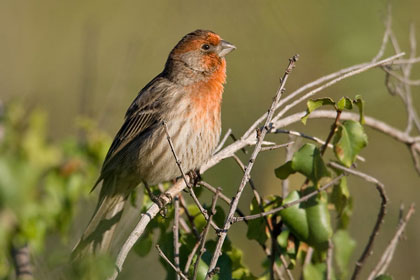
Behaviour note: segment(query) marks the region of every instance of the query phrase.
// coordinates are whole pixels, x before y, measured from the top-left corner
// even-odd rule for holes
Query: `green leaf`
[[[335,155],[340,162],[346,166],[350,167],[359,153],[367,144],[367,137],[361,124],[357,122],[351,120],[347,120],[341,125],[339,125],[338,130],[334,138],[333,142]]]
[[[311,112],[322,106],[328,105],[332,105],[335,106],[335,102],[330,98],[319,98],[321,99],[309,100],[307,102],[307,108],[305,116],[302,117],[301,120],[303,124],[306,124],[307,119]]]
[[[321,263],[317,264],[309,264],[305,265],[303,272],[304,279],[307,280],[323,280],[325,279],[326,267],[324,263]]]
[[[257,219],[254,219],[249,221],[247,227],[248,225],[247,234],[247,238],[251,240],[256,240],[260,245],[264,245],[266,241],[268,238],[267,233],[265,229],[266,225],[265,224],[265,220],[261,218]],[[255,198],[252,201],[250,208],[250,214],[256,214],[261,212],[258,204]]]
[[[323,177],[327,177],[330,176],[330,172],[327,169],[322,158],[320,151],[314,144],[307,143],[298,150],[294,155],[292,161],[292,169],[306,176],[316,185],[319,180]]]
[[[365,101],[363,100],[362,96],[358,95],[357,94],[354,101],[353,101],[357,106],[359,110],[360,118],[359,122],[362,124],[365,124],[364,113],[364,105]]]
[[[352,101],[352,100],[347,97],[342,97],[337,103],[337,110],[343,111],[344,109],[351,110],[353,106]]]
[[[334,255],[337,266],[340,272],[340,279],[347,279],[349,261],[356,246],[356,243],[354,239],[352,239],[347,230],[339,230],[333,235],[334,251],[335,251]]]
[[[316,185],[321,178],[330,176],[330,173],[326,167],[324,163],[319,149],[313,144],[307,143],[300,148],[293,156],[292,160],[287,162],[281,166],[274,170],[277,177],[281,179],[285,179],[291,174],[298,172],[304,175],[309,179]]]
[[[278,235],[277,240],[277,241],[281,248],[286,249],[287,249],[289,234],[290,236],[290,231],[287,229],[285,229]]]
[[[322,250],[328,249],[328,242],[331,237],[333,233],[330,216],[328,209],[327,193],[323,192],[319,194],[302,203],[302,207],[305,209],[308,224],[309,232],[308,244]],[[310,187],[306,189],[302,195],[303,196],[316,190],[316,187]]]
[[[309,237],[309,231],[307,222],[306,211],[301,208],[299,204],[297,204],[280,211],[279,214],[282,217],[283,221],[294,234],[298,239],[306,241]],[[284,200],[284,204],[290,203],[300,198],[298,191],[292,191]]]
[[[287,162],[281,166],[275,169],[275,174],[278,178],[283,180],[287,178],[290,175],[296,172],[292,167],[292,161],[289,161]]]
[[[344,209],[347,205],[348,200],[350,196],[350,195],[347,184],[347,177],[342,177],[340,180],[339,184],[335,185],[332,192],[331,197],[331,201],[334,205],[337,212],[340,217]]]
[[[204,217],[197,206],[195,204],[193,205],[189,205],[188,208],[190,215],[194,217],[194,223],[198,230],[200,231],[204,228],[207,223],[206,219]]]

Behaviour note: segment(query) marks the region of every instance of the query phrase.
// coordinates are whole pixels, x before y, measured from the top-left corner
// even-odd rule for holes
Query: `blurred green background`
[[[403,50],[408,51],[408,33],[411,22],[416,26],[416,35],[420,39],[420,1],[410,0],[400,1],[366,0],[340,1],[327,0],[309,1],[257,1],[253,0],[207,1],[54,1],[50,0],[28,1],[0,0],[0,98],[4,103],[17,98],[32,106],[44,109],[48,111],[50,138],[56,140],[77,134],[76,120],[79,115],[88,116],[98,121],[100,127],[113,136],[121,124],[126,109],[139,90],[162,69],[169,51],[183,35],[198,28],[210,29],[237,46],[237,50],[228,56],[228,75],[223,104],[223,131],[232,128],[235,136],[240,136],[248,126],[268,108],[288,59],[297,52],[301,57],[287,84],[287,93],[312,80],[345,67],[370,60],[376,55],[382,40],[388,1],[392,4],[393,27]],[[369,129],[369,144],[362,154],[368,161],[359,167],[383,181],[391,198],[385,224],[366,268],[370,268],[393,234],[397,222],[400,203],[420,202],[419,180],[406,147]],[[396,127],[405,129],[406,116],[401,102],[387,93],[381,70],[374,70],[344,81],[318,95],[335,97],[362,95],[366,101],[366,114],[383,120]],[[380,201],[375,189],[362,181],[353,178],[348,181],[355,200],[353,220],[350,227],[354,237],[360,242],[366,242],[376,217]],[[417,214],[407,228],[407,239],[401,242],[389,271],[398,279],[407,279],[411,276],[420,277],[418,262],[420,258],[420,222]],[[256,184],[265,194],[282,192],[280,184],[272,170],[284,162],[283,152],[260,154],[252,175]],[[204,175],[205,179],[214,185],[221,186],[229,196],[233,195],[240,181],[241,173],[233,160],[227,160]],[[155,253],[144,260],[133,255],[129,259],[120,279],[130,279],[141,271],[145,279],[161,279],[164,274]],[[245,261],[258,274],[262,253],[256,244],[246,240],[244,227],[237,225],[232,228],[232,240],[245,247]],[[306,127],[298,125],[293,128],[325,139],[330,121],[309,121]],[[420,88],[413,88],[414,103],[420,111]],[[241,204],[244,209],[249,204],[251,194],[247,192]],[[285,136],[269,137],[279,142],[288,140]],[[419,65],[415,65],[414,76],[420,77]],[[360,255],[362,247],[359,242],[354,258]],[[82,229],[75,227],[75,239]],[[94,205],[95,196],[89,204]]]

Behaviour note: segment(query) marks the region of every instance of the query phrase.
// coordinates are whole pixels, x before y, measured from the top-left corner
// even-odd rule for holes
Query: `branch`
[[[158,245],[156,245],[156,249],[157,249],[160,256],[174,269],[178,276],[185,280],[189,280],[188,279],[182,272],[179,268],[179,267],[177,268],[168,258],[163,252],[160,248],[160,246]]]
[[[357,279],[358,275],[368,256],[372,254],[372,250],[373,244],[376,238],[379,233],[380,228],[384,220],[384,217],[386,213],[386,207],[388,200],[385,191],[384,185],[375,178],[364,173],[345,167],[331,161],[328,165],[334,168],[339,169],[345,172],[359,177],[371,183],[375,184],[381,198],[381,205],[376,222],[373,229],[366,246],[362,254],[356,263],[356,265],[351,279],[353,280]]]
[[[208,220],[200,240],[200,249],[195,263],[193,275],[193,280],[196,280],[197,276],[198,268],[200,260],[205,251],[205,243],[207,236],[209,232],[210,226],[212,222],[212,219],[216,212],[215,208],[216,206],[217,200],[221,190],[218,188],[215,195],[214,196],[212,201],[211,210]]]
[[[221,254],[221,250],[228,231],[231,225],[231,220],[233,217],[237,207],[244,188],[250,177],[250,172],[254,164],[256,158],[261,149],[264,138],[270,128],[269,127],[276,107],[282,95],[287,80],[290,72],[292,71],[298,58],[297,55],[289,60],[289,64],[282,79],[274,100],[268,112],[266,121],[264,126],[262,130],[257,133],[257,138],[258,140],[255,147],[250,159],[244,175],[242,179],[241,183],[235,196],[232,201],[229,212],[224,224],[223,231],[220,233],[213,256],[208,269],[207,275],[205,279],[209,279],[215,268],[219,257]]]
[[[368,278],[368,280],[372,280],[377,276],[385,273],[392,259],[399,240],[400,240],[403,233],[407,224],[415,210],[414,204],[411,205],[405,217],[401,221],[393,237],[389,243],[380,260],[371,273]]]
[[[174,265],[178,271],[180,267],[179,262],[180,261],[179,256],[179,250],[180,246],[179,237],[179,225],[180,215],[179,211],[180,211],[179,201],[179,197],[177,194],[174,199],[174,215],[173,236],[174,256]],[[180,279],[180,275],[178,273],[175,279],[179,280]]]

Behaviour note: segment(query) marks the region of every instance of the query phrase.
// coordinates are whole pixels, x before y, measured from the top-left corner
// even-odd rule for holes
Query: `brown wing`
[[[159,121],[159,115],[158,113],[160,105],[159,98],[168,86],[168,80],[159,75],[142,89],[127,111],[124,122],[114,139],[108,152],[103,164],[101,177],[98,179],[98,183],[102,179],[104,174],[115,156],[134,139],[143,133],[154,124]]]

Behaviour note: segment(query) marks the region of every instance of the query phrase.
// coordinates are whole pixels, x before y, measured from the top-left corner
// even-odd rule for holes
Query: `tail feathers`
[[[102,254],[107,252],[111,244],[112,237],[115,229],[118,223],[121,218],[127,196],[123,193],[117,193],[113,192],[103,195],[102,191],[107,190],[111,190],[114,188],[108,188],[105,181],[101,193],[101,198],[94,214],[80,240],[73,250],[73,258],[77,258],[80,256],[87,254]]]

